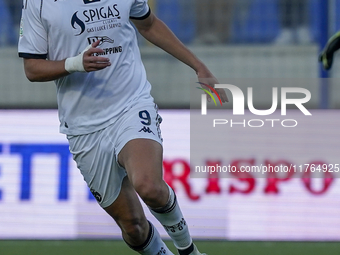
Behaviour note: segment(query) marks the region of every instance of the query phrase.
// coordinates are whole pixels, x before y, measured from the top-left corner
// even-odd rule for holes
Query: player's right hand
[[[331,69],[332,66],[334,53],[340,48],[340,32],[338,32],[332,36],[328,41],[325,47],[319,56],[319,60],[321,63],[324,69],[327,70]]]
[[[105,52],[101,49],[96,47],[100,44],[100,40],[95,41],[88,50],[84,52],[83,57],[83,65],[86,72],[96,71],[101,70],[111,65],[110,59],[105,57],[101,57],[100,54]],[[99,54],[99,56],[96,55]]]

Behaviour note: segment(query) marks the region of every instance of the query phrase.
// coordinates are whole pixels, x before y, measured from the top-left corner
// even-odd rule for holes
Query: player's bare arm
[[[202,61],[201,61],[181,42],[165,24],[152,13],[151,13],[149,17],[145,19],[141,20],[132,20],[138,30],[142,36],[155,45],[172,55],[179,60],[194,69],[198,77],[199,81],[209,81],[209,85],[213,86],[218,83],[217,79],[214,76],[205,65]],[[220,95],[223,103],[228,101],[225,91],[222,89],[218,89],[217,91]]]
[[[28,79],[33,82],[41,82],[52,81],[70,74],[70,72],[66,70],[65,63],[66,59],[58,61],[52,61],[44,59],[30,59],[24,58],[24,67],[25,73]],[[79,70],[89,72],[101,70],[111,65],[109,59],[104,57],[94,56],[95,53],[102,53],[103,51],[101,48],[95,48],[99,45],[100,41],[98,41],[93,43],[91,47],[74,58],[77,58],[81,58],[78,64],[73,64],[75,66],[72,70],[77,71],[77,65]],[[73,58],[69,58],[74,62]]]

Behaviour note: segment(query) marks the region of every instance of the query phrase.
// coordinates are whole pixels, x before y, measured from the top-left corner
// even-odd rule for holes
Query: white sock
[[[192,239],[190,235],[188,227],[179,206],[177,202],[175,193],[169,185],[169,198],[168,202],[164,207],[160,208],[149,208],[151,212],[162,225],[173,241],[177,249],[184,250],[188,248],[192,245]]]
[[[148,237],[147,239],[142,245],[138,246],[132,246],[128,244],[129,247],[134,250],[143,255],[174,255],[168,248],[164,242],[162,240],[159,233],[149,221],[149,225],[150,227]]]

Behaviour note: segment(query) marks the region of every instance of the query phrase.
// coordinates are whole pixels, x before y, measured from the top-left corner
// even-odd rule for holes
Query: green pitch
[[[196,243],[200,250],[209,254],[207,255],[294,255],[340,255],[340,242],[237,242],[215,241],[200,241]],[[124,242],[120,241],[100,240],[79,240],[77,241],[0,241],[0,254],[3,255],[112,255],[137,255],[129,249],[128,249]],[[173,245],[169,242],[166,243],[173,249]],[[176,251],[172,249],[174,253]]]

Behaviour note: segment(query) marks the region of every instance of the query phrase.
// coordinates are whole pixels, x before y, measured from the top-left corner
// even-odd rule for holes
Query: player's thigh
[[[162,143],[162,139],[160,129],[160,124],[162,120],[158,113],[157,108],[154,104],[149,104],[143,105],[141,104],[134,107],[124,114],[123,120],[118,131],[119,137],[117,141],[116,153],[119,165],[123,167],[127,173],[130,181],[139,195],[147,205],[155,208],[160,207],[165,204],[168,197],[168,187],[164,182],[162,168],[163,160],[162,156],[163,152]]]
[[[134,186],[139,183],[141,184],[156,184],[162,181],[163,177],[162,167],[163,157],[163,149],[161,144],[156,141],[149,139],[138,138],[138,139],[129,140],[120,152],[118,156],[118,161],[126,170],[131,182]]]
[[[133,186],[136,188],[136,183],[143,183],[158,182],[162,180],[162,157],[163,151],[162,144],[162,140],[160,128],[160,123],[163,121],[158,113],[157,106],[153,104],[148,104],[146,105],[137,105],[129,110],[125,115],[121,126],[118,131],[119,135],[117,142],[116,153],[119,164],[125,169]]]
[[[162,147],[157,141],[146,139],[135,139],[128,142],[121,151],[118,157],[120,161],[119,162],[123,165],[134,188],[145,203],[152,208],[158,208],[162,207],[167,203],[169,196],[169,189],[163,179],[162,164]]]

